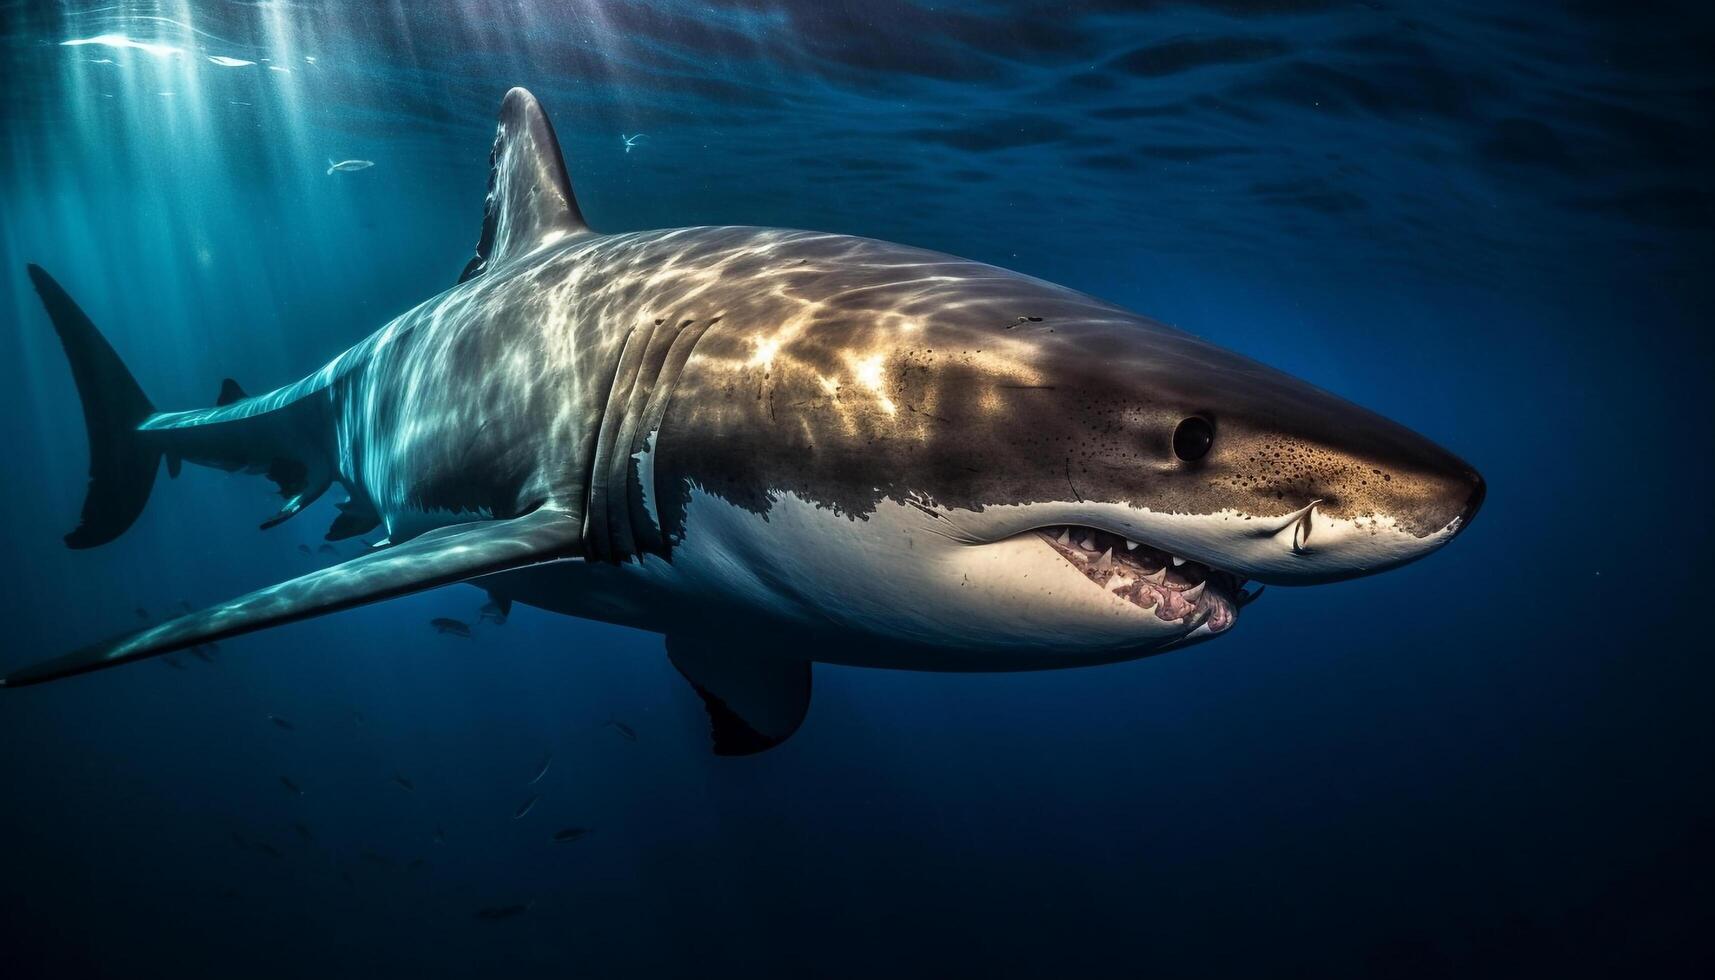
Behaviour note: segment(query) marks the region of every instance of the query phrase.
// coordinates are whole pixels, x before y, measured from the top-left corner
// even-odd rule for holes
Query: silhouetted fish
[[[552,840],[560,843],[576,841],[591,832],[589,828],[577,827],[571,827],[560,830],[553,835]]]
[[[539,799],[539,796],[532,796],[515,812],[514,819],[519,819],[525,816],[534,806]]]
[[[295,731],[295,726],[285,718],[270,714],[266,717],[277,727],[287,731]]]
[[[637,742],[637,733],[629,726],[622,722],[611,719],[606,724],[613,728],[623,737],[630,741]]]
[[[391,779],[394,783],[409,792],[414,792],[415,788],[413,782],[402,775],[396,775]]]
[[[289,791],[295,795],[299,796],[303,796],[303,790],[288,777],[282,776],[280,780],[283,786]]]
[[[530,905],[506,905],[508,906],[486,907],[478,910],[476,914],[477,918],[485,920],[499,920],[517,916],[529,910]]]
[[[300,544],[296,547],[302,554],[309,555],[312,553],[310,548],[305,544]]]
[[[471,630],[467,624],[459,620],[443,617],[439,617],[431,620],[430,624],[438,633],[458,636],[467,638],[471,636]]]
[[[326,175],[331,175],[337,172],[353,172],[367,169],[374,166],[374,161],[359,159],[349,159],[336,162],[330,159]]]
[[[317,553],[322,554],[337,554],[336,550],[331,544],[323,543],[316,548]]]
[[[535,774],[529,781],[527,785],[533,785],[540,781],[549,769],[553,760],[553,756],[552,752],[547,752],[540,763]]]

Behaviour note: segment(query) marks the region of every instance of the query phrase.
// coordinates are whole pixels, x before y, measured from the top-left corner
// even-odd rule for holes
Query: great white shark
[[[294,516],[336,484],[345,492],[329,540],[381,530],[383,544],[357,558],[4,676],[6,688],[35,684],[452,583],[476,583],[495,598],[664,634],[670,659],[704,699],[716,751],[736,755],[776,745],[799,727],[809,703],[811,662],[941,671],[1035,670],[1119,661],[1186,646],[1229,631],[1259,584],[1319,584],[1388,570],[1438,550],[1471,523],[1485,486],[1470,464],[1400,425],[1204,340],[1075,291],[981,263],[878,240],[774,228],[706,227],[601,235],[584,222],[548,117],[528,91],[513,88],[502,102],[479,244],[459,280],[293,385],[252,397],[228,379],[214,407],[158,413],[108,343],[64,290],[38,266],[28,269],[68,357],[86,416],[92,473],[72,548],[96,547],[119,536],[141,513],[163,460],[267,475],[286,501],[264,528]]]

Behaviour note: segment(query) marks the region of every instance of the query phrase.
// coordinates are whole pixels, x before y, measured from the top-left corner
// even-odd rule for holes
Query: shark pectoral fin
[[[432,531],[413,539],[163,623],[152,628],[27,667],[0,678],[0,686],[18,687],[100,669],[266,628],[531,565],[577,558],[580,546],[582,521],[576,515],[545,507],[518,518],[458,525]]]
[[[667,650],[672,664],[691,684],[707,709],[714,753],[723,756],[751,755],[778,746],[799,729],[808,711],[811,691],[811,664],[803,659],[757,654],[753,645],[675,635],[667,637]]]

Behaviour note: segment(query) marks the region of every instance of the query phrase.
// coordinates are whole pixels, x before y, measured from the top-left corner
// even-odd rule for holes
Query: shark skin
[[[1125,660],[1195,644],[1230,630],[1257,584],[1308,585],[1381,572],[1432,553],[1465,529],[1484,498],[1484,481],[1466,462],[1406,428],[1308,384],[1178,330],[1069,289],[981,263],[883,241],[769,227],[705,227],[613,234],[591,231],[578,208],[550,122],[530,93],[514,88],[502,102],[480,241],[458,284],[401,315],[300,382],[252,398],[228,380],[213,408],[158,413],[84,314],[43,270],[30,269],[72,364],[91,434],[91,486],[71,547],[94,547],[122,533],[145,504],[160,460],[267,474],[286,502],[264,527],[290,519],[336,484],[345,492],[330,540],[381,529],[385,546],[336,566],[5,676],[4,686],[24,686],[454,582],[476,582],[495,599],[657,632],[708,708],[716,752],[746,754],[780,743],[804,720],[812,661],[942,671],[1048,669]]]

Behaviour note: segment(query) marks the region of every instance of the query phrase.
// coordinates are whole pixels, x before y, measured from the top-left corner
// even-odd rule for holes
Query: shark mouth
[[[1034,532],[1097,587],[1151,611],[1159,620],[1181,624],[1190,632],[1205,628],[1208,635],[1224,632],[1237,621],[1238,611],[1261,594],[1244,591],[1245,580],[1226,572],[1105,531],[1077,525],[1043,527]]]

